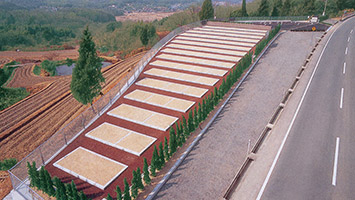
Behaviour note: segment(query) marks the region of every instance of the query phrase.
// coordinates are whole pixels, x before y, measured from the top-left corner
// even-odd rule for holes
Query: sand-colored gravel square
[[[201,97],[209,90],[192,86],[191,86],[180,84],[154,79],[148,78],[144,78],[146,79],[141,80],[135,84],[139,85],[156,89],[172,92],[174,93],[186,95],[200,98]]]
[[[201,47],[188,45],[174,44],[170,44],[166,46],[172,48],[174,48],[183,49],[192,50],[208,52],[213,53],[217,53],[229,55],[238,56],[243,56],[247,53],[244,51],[227,50],[212,48]]]
[[[186,81],[188,82],[195,83],[212,86],[219,81],[218,79],[201,76],[188,74],[184,73],[177,72],[166,70],[159,69],[155,68],[153,68],[143,72],[146,74],[173,79],[178,80]]]
[[[86,134],[87,137],[93,138],[97,140],[102,141],[108,142],[113,144],[115,143],[124,137],[128,135],[130,131],[108,123],[104,123],[99,126]]]
[[[194,105],[194,102],[182,99],[172,97],[164,95],[154,93],[141,90],[134,90],[129,94],[125,96],[125,98],[153,105],[161,107],[178,111],[182,112],[186,112],[190,107]],[[140,98],[144,96],[145,98]]]
[[[229,27],[213,26],[203,26],[203,28],[215,29],[222,30],[235,30],[242,31],[251,32],[255,32],[266,33],[267,31],[268,30],[252,29],[241,28]]]
[[[235,63],[229,63],[227,62],[210,60],[206,59],[194,58],[183,56],[172,55],[166,54],[161,54],[156,58],[171,60],[176,61],[180,61],[189,63],[205,65],[210,66],[220,67],[229,69],[233,67]]]
[[[217,39],[221,40],[236,41],[248,42],[256,44],[259,40],[255,39],[241,38],[233,37],[235,38],[231,37],[226,37],[220,36],[208,35],[196,34],[188,33],[184,33],[180,35],[186,36],[202,38]]]
[[[219,76],[223,76],[229,71],[217,69],[206,67],[201,67],[193,65],[188,64],[184,64],[173,62],[158,60],[155,61],[150,63],[150,65],[168,68],[173,69],[177,69],[185,71],[196,72],[204,74],[209,74]]]
[[[178,36],[171,42],[173,43],[177,43],[195,45],[201,46],[214,47],[219,48],[236,50],[245,51],[249,51],[255,44],[252,43],[238,42],[229,41],[212,39],[200,38],[188,37],[182,36]]]
[[[166,127],[164,131],[165,131],[179,119],[175,117],[173,121],[170,116],[164,115],[166,116],[155,115],[150,118],[150,119],[145,122],[146,123],[152,127]]]
[[[263,36],[254,35],[246,34],[229,33],[222,33],[214,32],[199,30],[190,30],[186,32],[191,33],[204,34],[208,34],[220,36],[239,37],[242,38],[259,39],[263,38]]]
[[[126,120],[131,121],[135,123],[150,127],[164,131],[169,128],[170,124],[174,123],[178,118],[163,114],[144,109],[133,106],[126,104],[122,104],[117,107],[109,112],[108,113],[109,115]],[[150,123],[155,118],[160,118],[162,122],[161,124]],[[151,125],[154,124],[154,126]]]
[[[96,186],[103,190],[118,176],[128,167],[123,164],[81,147],[79,147],[55,163],[54,166],[58,167],[68,173],[85,181],[87,181],[91,184]]]
[[[194,30],[207,31],[212,32],[216,32],[231,33],[243,34],[258,35],[264,36],[267,33],[265,32],[249,32],[245,31],[231,30],[226,30],[214,29],[204,28],[196,27],[198,28],[194,28]]]
[[[162,52],[176,54],[181,55],[192,56],[204,58],[208,58],[215,59],[219,60],[226,61],[238,62],[241,58],[241,57],[225,55],[216,54],[212,53],[206,53],[198,52],[187,50],[182,50],[170,48],[166,48],[160,51]]]
[[[134,133],[136,132],[131,132],[130,134],[115,144],[120,148],[124,148],[123,149],[129,152],[131,152],[138,156],[142,154],[156,139],[142,134]]]

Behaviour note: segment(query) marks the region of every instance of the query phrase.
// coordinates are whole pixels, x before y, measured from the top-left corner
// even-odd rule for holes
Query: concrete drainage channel
[[[172,175],[178,168],[182,163],[198,142],[207,131],[212,124],[218,116],[220,113],[228,103],[235,93],[240,87],[251,72],[253,70],[260,59],[264,54],[267,50],[280,35],[283,32],[279,32],[260,54],[250,68],[242,78],[239,82],[238,84],[227,98],[223,104],[217,111],[212,118],[199,134],[193,141],[190,145],[186,150],[175,163],[168,172],[163,178],[155,187],[151,193],[149,194],[145,200],[150,200],[154,199],[159,192]],[[245,161],[243,165],[248,164]]]
[[[317,47],[330,29],[330,27],[320,38],[315,45],[306,59],[303,65],[302,65],[297,73],[297,75],[288,90],[285,94],[281,102],[272,116],[268,123],[263,130],[260,135],[255,144],[239,169],[228,188],[223,196],[224,199],[229,199],[234,189],[238,184],[240,182],[241,178],[251,163],[256,158],[256,154],[267,135],[272,131],[273,127],[276,123],[280,117],[283,110],[290,98],[298,84],[302,75],[303,75],[305,70],[311,59]]]

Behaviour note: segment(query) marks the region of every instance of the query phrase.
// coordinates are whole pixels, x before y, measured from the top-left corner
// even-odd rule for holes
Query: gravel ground
[[[315,32],[306,33],[294,32],[286,32],[279,37],[263,57],[241,88],[235,95],[225,109],[204,136],[187,157],[183,163],[167,182],[157,196],[156,199],[221,199],[226,189],[245,158],[249,139],[253,145],[264,127],[281,101],[284,94],[291,84],[297,72],[311,50],[317,39],[323,33]]]

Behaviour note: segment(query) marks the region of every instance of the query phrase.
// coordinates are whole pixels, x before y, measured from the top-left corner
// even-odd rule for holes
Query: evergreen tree
[[[242,2],[242,6],[241,11],[242,17],[247,17],[248,16],[246,6],[246,0],[243,0]]]
[[[156,157],[156,153],[155,155],[153,151],[152,160],[151,158],[150,172],[153,177],[157,176],[156,175],[156,169],[157,167],[155,162],[157,162],[154,160],[158,159]]]
[[[187,124],[186,118],[183,116],[182,117],[183,127],[182,131],[183,129],[183,133],[186,137],[189,133],[188,130],[189,130]]]
[[[47,194],[50,196],[55,196],[55,191],[53,186],[53,182],[50,175],[46,169],[44,172],[45,173],[45,177],[47,190]]]
[[[200,20],[204,20],[213,18],[214,16],[214,10],[212,5],[212,1],[210,0],[205,0],[203,3],[202,8],[199,14]]]
[[[217,106],[219,98],[218,90],[216,86],[214,89],[214,105]]]
[[[68,200],[65,186],[60,180],[58,177],[55,177],[54,180],[54,184],[56,188],[56,199],[59,200]]]
[[[106,200],[113,200],[110,194],[108,192],[107,198],[106,196]]]
[[[72,200],[73,198],[73,191],[71,187],[71,184],[66,184],[65,187],[66,195],[68,199],[68,200]]]
[[[39,187],[40,185],[39,189],[46,193],[47,193],[46,181],[45,170],[43,166],[42,166],[39,171],[39,177],[40,183]]]
[[[199,106],[198,111],[198,116],[199,122],[200,124],[203,120],[203,115],[201,105],[201,104],[199,101],[198,108]]]
[[[259,7],[257,11],[259,16],[269,16],[269,6],[267,0],[261,0],[260,6]]]
[[[126,178],[124,178],[124,200],[131,200],[130,191],[129,185]]]
[[[189,113],[188,124],[188,128],[190,133],[194,131],[193,117],[193,113],[192,108]]]
[[[274,16],[279,16],[279,12],[278,8],[276,4],[276,2],[274,2],[274,5],[272,11],[271,16],[276,17]]]
[[[118,185],[116,186],[116,190],[117,198],[116,196],[117,200],[122,200],[122,192],[119,186]]]
[[[101,85],[105,80],[101,72],[101,61],[96,52],[95,44],[92,40],[92,37],[87,27],[83,32],[83,35],[80,42],[79,57],[73,70],[71,85],[70,86],[73,97],[79,102],[85,105],[93,102],[93,99],[99,95],[101,91]]]
[[[35,187],[39,188],[39,174],[36,168],[36,164],[33,160],[33,162],[32,166],[28,161],[27,164],[28,172],[30,181],[30,185],[33,187]]]
[[[70,184],[72,192],[72,200],[80,200],[79,194],[75,184],[73,180],[72,180],[71,184]]]
[[[175,132],[173,128],[174,127],[171,127],[169,137],[169,142],[170,152],[170,156],[171,156],[176,152],[177,148],[176,137]]]
[[[158,171],[161,170],[162,166],[162,162],[161,164],[160,158],[156,145],[154,146],[154,150],[153,154],[155,154],[155,161],[154,161],[156,168]]]
[[[308,15],[313,15],[316,9],[315,4],[315,0],[304,0],[303,9],[304,13],[303,11],[303,14]]]
[[[198,127],[199,123],[198,119],[197,106],[195,106],[194,111],[193,121],[194,125],[194,130]]]
[[[168,141],[167,143],[167,139],[168,138],[164,137],[164,152],[166,160],[167,162],[170,158],[169,151]]]
[[[205,120],[207,116],[206,103],[205,99],[203,99],[202,103],[203,101],[202,106],[203,120]]]
[[[144,26],[142,30],[140,35],[140,39],[143,45],[146,46],[147,46],[147,45],[149,41],[149,28],[146,24],[146,26]]]
[[[162,142],[160,142],[159,147],[159,155],[160,161],[162,168],[165,164],[165,159],[164,155],[163,146]]]
[[[79,195],[80,196],[80,200],[88,200],[86,195],[81,191]]]
[[[148,159],[144,158],[144,167],[143,165],[144,180],[145,184],[149,185],[151,182],[150,175],[149,177],[148,167],[147,160]]]
[[[133,175],[131,182],[131,195],[134,200],[138,195],[137,179],[137,176],[136,171],[133,170],[132,173],[132,177]]]
[[[177,146],[181,146],[180,147],[182,146],[181,133],[180,129],[179,128],[178,122],[175,123],[176,136],[176,140]]]
[[[136,171],[137,177],[137,185],[138,189],[139,189],[143,190],[144,188],[144,186],[142,180],[142,176],[140,168],[138,167]]]
[[[282,7],[281,11],[281,15],[284,16],[288,16],[290,15],[291,7],[291,0],[285,0],[285,1]]]

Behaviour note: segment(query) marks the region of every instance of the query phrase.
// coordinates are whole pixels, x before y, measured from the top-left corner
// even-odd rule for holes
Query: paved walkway
[[[220,199],[246,156],[248,140],[250,139],[253,145],[263,128],[265,126],[280,102],[284,93],[289,87],[298,70],[306,58],[321,33],[304,33],[288,32],[281,35],[275,42],[261,60],[242,87],[232,99],[227,107],[197,145],[157,196],[157,199]]]

